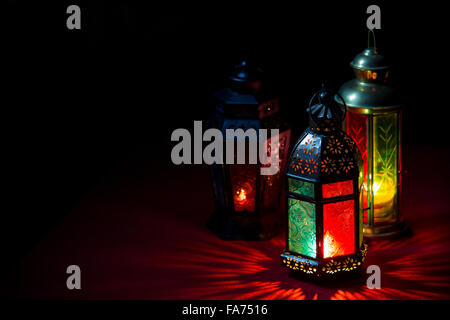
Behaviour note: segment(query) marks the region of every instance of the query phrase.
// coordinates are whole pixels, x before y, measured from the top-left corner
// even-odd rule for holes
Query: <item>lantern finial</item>
[[[260,67],[255,65],[251,62],[246,59],[244,59],[233,68],[229,77],[232,83],[232,87],[239,91],[251,91],[253,92],[258,90],[261,88],[263,71]]]
[[[309,107],[307,109],[311,120],[315,126],[323,127],[327,127],[330,129],[339,127],[345,117],[345,108],[341,108],[339,104],[334,99],[335,94],[331,91],[326,88],[325,84],[322,84],[322,88],[313,95],[309,103]],[[345,107],[345,101],[341,96],[337,94],[338,98],[340,98],[341,102]],[[317,103],[314,102],[318,99]]]

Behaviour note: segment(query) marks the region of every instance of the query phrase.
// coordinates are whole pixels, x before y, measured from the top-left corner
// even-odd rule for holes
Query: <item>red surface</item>
[[[371,243],[364,267],[375,264],[381,267],[381,289],[368,289],[365,285],[365,276],[346,282],[319,285],[292,279],[287,270],[281,267],[279,255],[284,246],[284,235],[267,242],[221,241],[204,228],[204,223],[213,207],[207,167],[194,166],[173,166],[167,171],[149,169],[151,158],[144,152],[136,154],[115,173],[116,178],[107,179],[90,193],[53,232],[48,235],[23,261],[17,274],[8,276],[15,286],[20,297],[33,298],[132,299],[450,299],[450,210],[448,203],[450,174],[448,168],[449,150],[437,147],[410,147],[405,150],[405,160],[408,173],[405,178],[405,216],[414,233],[411,237],[396,240]],[[66,267],[72,264],[80,265],[82,272],[82,290],[66,290]]]
[[[348,200],[346,201],[342,201],[326,204],[323,205],[323,218],[324,240],[324,246],[323,251],[324,258],[335,257],[344,255],[355,254],[355,233],[354,200]]]

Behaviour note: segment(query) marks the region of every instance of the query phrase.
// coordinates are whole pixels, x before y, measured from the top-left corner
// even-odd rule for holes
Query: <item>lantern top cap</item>
[[[335,95],[340,101],[342,105],[346,105],[344,100],[337,92],[336,94],[326,88],[324,84],[323,84],[321,89],[314,94],[311,99],[307,111],[309,112],[310,118],[317,126],[324,126],[335,127],[339,126],[345,117],[346,108],[341,108],[341,107],[334,98]],[[314,103],[317,101],[319,103]]]
[[[323,86],[321,90],[317,91],[312,97],[309,104],[308,110],[310,114],[310,125],[305,131],[294,147],[288,162],[288,167],[287,172],[290,177],[305,179],[310,182],[317,183],[328,183],[353,179],[359,175],[359,165],[362,161],[361,156],[355,143],[341,128],[342,120],[345,119],[346,111],[346,103],[340,94],[336,94],[332,91],[328,90]]]
[[[356,56],[350,64],[354,69],[365,70],[382,70],[389,69],[390,67],[385,57],[378,52],[375,48],[368,48]]]
[[[390,67],[384,56],[379,53],[376,47],[376,41],[375,34],[374,30],[368,30],[368,44],[366,49],[362,52],[355,56],[353,60],[350,64],[354,69],[361,70],[382,70],[389,69]],[[371,47],[371,38],[373,44]]]
[[[257,94],[261,90],[263,79],[263,70],[259,66],[244,59],[240,63],[233,67],[229,75],[230,88],[238,92],[248,94]]]
[[[261,68],[253,65],[246,60],[243,60],[242,62],[233,67],[229,79],[233,81],[240,82],[249,82],[261,80],[262,76],[262,72],[263,73]]]

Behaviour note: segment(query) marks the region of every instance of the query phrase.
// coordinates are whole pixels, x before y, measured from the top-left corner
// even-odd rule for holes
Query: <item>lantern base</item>
[[[281,212],[277,211],[267,212],[262,215],[252,212],[232,212],[224,210],[215,210],[207,222],[206,225],[215,235],[224,240],[246,240],[250,241],[255,240],[267,240],[280,233],[283,227],[282,222]]]
[[[363,233],[364,237],[368,239],[375,238],[385,238],[387,239],[399,237],[407,234],[409,229],[404,221],[401,221],[393,224],[370,227],[363,226]]]
[[[342,275],[359,272],[366,257],[368,245],[363,241],[360,251],[356,254],[333,258],[324,259],[320,261],[315,259],[305,257],[286,250],[281,255],[281,261],[282,265],[287,267],[296,272],[302,273],[317,278],[336,278]]]

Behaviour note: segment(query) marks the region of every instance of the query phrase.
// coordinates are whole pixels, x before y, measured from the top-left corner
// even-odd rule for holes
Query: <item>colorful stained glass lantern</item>
[[[225,135],[227,129],[241,129],[245,131],[249,129],[268,129],[267,148],[267,157],[278,160],[278,171],[273,175],[261,175],[261,167],[271,165],[262,163],[250,164],[247,160],[243,165],[234,160],[234,164],[213,164],[211,172],[212,182],[216,208],[207,223],[208,227],[222,239],[237,240],[261,240],[268,239],[281,231],[283,227],[282,213],[280,209],[281,196],[283,189],[283,179],[289,145],[290,129],[279,113],[279,99],[272,95],[265,85],[262,69],[243,61],[232,70],[227,87],[216,93],[216,109],[210,120],[210,127],[218,129]],[[270,136],[270,129],[279,129],[279,134],[275,137]],[[271,139],[279,140],[275,149],[271,150]],[[261,139],[258,134],[258,145]],[[245,149],[248,151],[248,141]]]
[[[356,56],[351,63],[356,78],[345,83],[339,90],[340,95],[345,99],[347,107],[346,125],[346,133],[351,136],[356,143],[362,155],[364,179],[363,183],[364,235],[368,237],[386,237],[398,235],[407,229],[400,208],[401,182],[402,169],[401,156],[401,132],[402,110],[396,90],[389,85],[391,70],[385,59],[375,48],[368,48]],[[339,102],[339,97],[335,100]]]
[[[295,145],[287,165],[287,228],[286,247],[281,256],[282,264],[290,269],[319,277],[334,277],[338,274],[359,271],[366,254],[367,248],[362,236],[362,212],[360,190],[362,183],[361,156],[355,143],[341,128],[346,112],[333,99],[333,95],[324,88],[312,96],[308,109],[310,116],[310,125],[302,135]],[[344,99],[340,102],[345,105]]]

